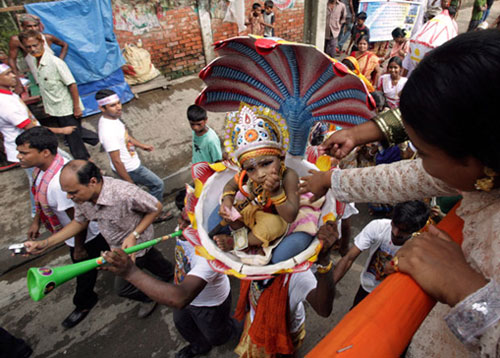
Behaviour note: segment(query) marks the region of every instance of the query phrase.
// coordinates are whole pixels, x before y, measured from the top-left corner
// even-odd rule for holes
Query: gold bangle
[[[394,256],[390,262],[391,266],[393,267],[396,272],[399,272],[400,271],[399,266],[399,261],[398,256]]]
[[[273,205],[278,206],[286,202],[287,198],[285,191],[282,191],[282,193],[272,197],[270,199]]]
[[[316,264],[316,269],[317,273],[321,274],[325,274],[332,270],[333,265],[333,261],[331,259],[329,263],[329,264],[325,266],[318,264]]]
[[[222,197],[222,199],[227,196],[234,196],[236,195],[236,191],[225,191],[227,192],[223,192]]]
[[[403,124],[401,114],[398,108],[381,113],[372,119],[382,132],[390,146],[401,143],[409,139]]]

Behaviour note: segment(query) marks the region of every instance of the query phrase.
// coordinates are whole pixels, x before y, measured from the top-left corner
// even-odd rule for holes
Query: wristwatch
[[[132,234],[136,237],[134,238],[139,239],[141,237],[141,233],[140,235],[137,231],[133,231],[133,233]]]

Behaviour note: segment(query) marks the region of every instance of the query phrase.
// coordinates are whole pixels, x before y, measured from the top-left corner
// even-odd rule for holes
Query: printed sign
[[[409,36],[417,20],[418,15],[421,10],[421,3],[417,1],[372,0],[364,1],[362,0],[359,5],[359,12],[364,11],[367,15],[366,25],[370,30],[370,42],[385,41],[392,40],[392,31],[398,27],[406,29]]]

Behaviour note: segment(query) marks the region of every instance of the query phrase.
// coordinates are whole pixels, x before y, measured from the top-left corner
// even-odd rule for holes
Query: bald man
[[[81,160],[74,160],[67,163],[61,171],[60,182],[62,190],[67,193],[68,198],[75,202],[75,208],[74,219],[61,230],[43,241],[27,241],[25,245],[29,254],[39,254],[85,229],[90,221],[97,221],[101,233],[111,248],[120,248],[124,249],[152,239],[154,234],[152,223],[162,210],[162,204],[154,197],[135,185],[122,180],[102,176],[99,168],[92,162]],[[173,266],[156,248],[152,247],[133,254],[137,266],[142,269],[146,269],[166,282],[172,280],[174,272]],[[134,286],[122,278],[116,276],[115,283],[115,292],[120,296],[139,301],[144,303],[139,310],[138,317],[143,318],[150,314],[157,304]]]

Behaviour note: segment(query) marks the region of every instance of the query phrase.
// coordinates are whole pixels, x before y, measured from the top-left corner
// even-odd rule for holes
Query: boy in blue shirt
[[[213,163],[222,160],[221,144],[220,140],[215,131],[206,125],[208,119],[206,111],[201,107],[197,105],[188,106],[187,115],[193,134],[192,157],[192,164],[203,162]]]

